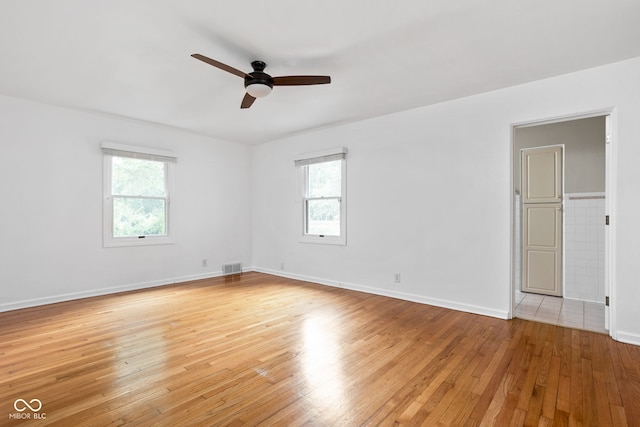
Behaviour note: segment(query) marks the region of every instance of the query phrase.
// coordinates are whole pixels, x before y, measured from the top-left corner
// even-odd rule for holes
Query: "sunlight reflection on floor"
[[[335,330],[335,325],[328,316],[316,315],[306,320],[303,327],[304,349],[302,353],[303,369],[311,392],[307,397],[315,404],[325,407],[344,401],[344,392],[340,348],[338,341],[338,336]]]

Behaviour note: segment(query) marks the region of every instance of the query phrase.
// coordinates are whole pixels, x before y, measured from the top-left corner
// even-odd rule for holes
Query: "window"
[[[342,245],[346,244],[345,225],[346,202],[345,194],[346,149],[340,148],[321,153],[308,155],[296,160],[295,164],[301,169],[302,194],[303,228],[301,241],[305,242],[335,244]]]
[[[177,158],[170,152],[110,143],[103,143],[102,148],[104,159],[103,239],[105,247],[163,244],[173,243],[171,235],[171,196],[173,185],[173,168]]]

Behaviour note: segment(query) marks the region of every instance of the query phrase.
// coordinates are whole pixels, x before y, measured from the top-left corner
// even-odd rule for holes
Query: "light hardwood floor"
[[[640,424],[640,348],[616,342],[604,335],[518,319],[507,321],[388,298],[255,273],[241,275],[0,313],[0,425],[17,425],[15,403],[23,414],[45,416],[44,420],[23,420],[24,425],[91,426],[124,425],[199,426],[280,425],[284,426],[435,425],[582,425],[619,426]],[[18,398],[28,402],[38,399],[43,407],[34,413]]]

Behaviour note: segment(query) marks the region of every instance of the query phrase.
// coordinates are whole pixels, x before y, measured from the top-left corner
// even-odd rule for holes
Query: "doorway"
[[[606,333],[608,328],[608,311],[605,305],[608,288],[607,238],[605,228],[605,216],[607,196],[607,137],[609,133],[609,113],[600,115],[554,122],[526,124],[513,127],[513,180],[514,244],[512,257],[514,265],[512,312],[515,317]],[[561,233],[559,244],[561,255],[559,259],[534,248],[534,255],[560,265],[560,272],[554,284],[537,266],[527,266],[528,252],[526,231],[531,227],[526,221],[531,218],[530,212],[544,213],[539,204],[528,204],[522,188],[522,157],[524,152],[535,152],[534,147],[542,152],[550,150],[552,146],[563,148],[564,164],[564,179],[559,205],[554,205],[557,215],[548,214],[546,219],[556,222],[556,230]],[[550,283],[537,290],[526,287],[527,277],[543,278]],[[547,205],[547,213],[551,212],[551,206]],[[548,293],[545,286],[552,290]]]

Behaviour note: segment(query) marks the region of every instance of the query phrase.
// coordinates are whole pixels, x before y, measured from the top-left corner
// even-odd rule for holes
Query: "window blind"
[[[339,148],[337,148],[314,153],[309,153],[298,156],[294,161],[294,165],[297,167],[309,165],[319,163],[337,160],[341,160],[346,158],[347,150],[344,146]]]
[[[132,158],[152,161],[172,163],[177,163],[177,156],[173,153],[169,151],[154,149],[146,147],[140,147],[122,144],[106,142],[101,143],[101,149],[103,154],[112,156]]]

